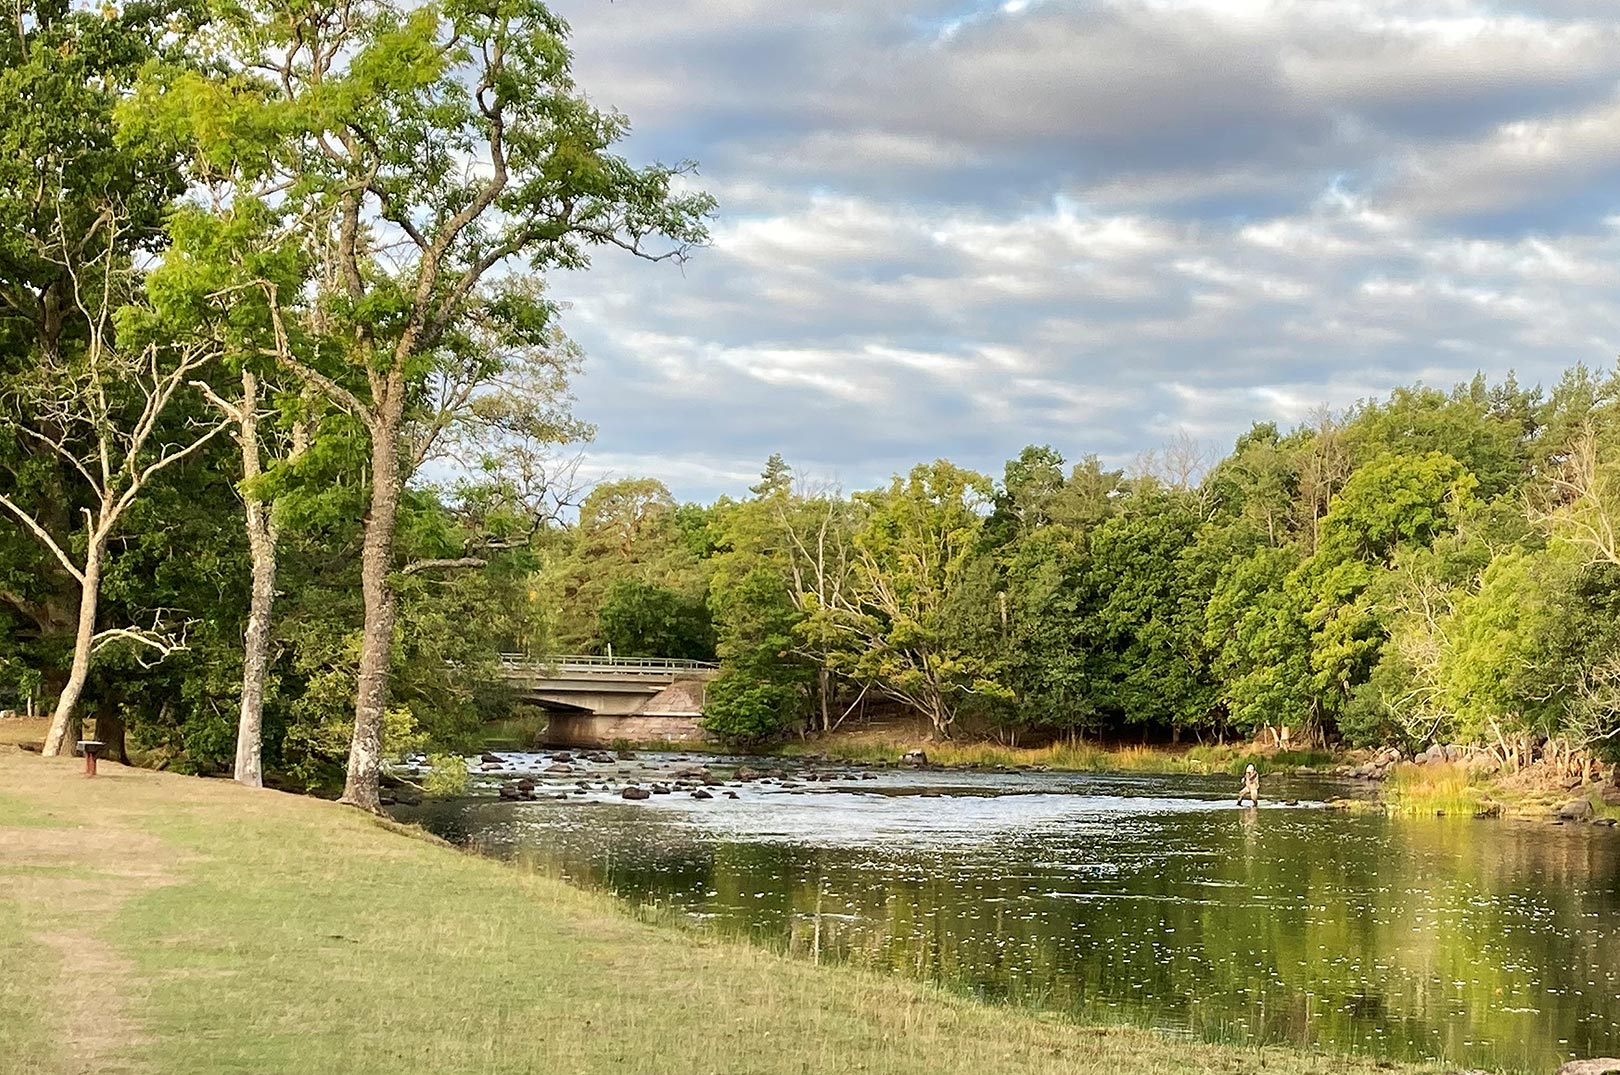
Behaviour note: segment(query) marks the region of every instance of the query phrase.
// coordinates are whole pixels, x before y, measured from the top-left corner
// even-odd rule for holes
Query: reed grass
[[[1479,779],[1463,765],[1454,763],[1431,763],[1420,765],[1406,763],[1395,766],[1386,779],[1383,791],[1387,808],[1391,814],[1418,816],[1438,815],[1455,816],[1473,816],[1483,808],[1487,800],[1486,792]]]
[[[911,739],[833,738],[785,745],[779,753],[789,756],[822,756],[845,762],[875,764],[895,761],[911,750],[924,750],[930,763],[950,767],[1012,768],[1035,767],[1066,771],[1170,773],[1240,773],[1250,762],[1263,772],[1330,765],[1336,758],[1327,752],[1288,751],[1268,752],[1249,745],[1197,746],[1182,749],[1151,746],[1113,746],[1064,740],[1044,747],[1021,748],[980,741],[952,741],[924,744]]]

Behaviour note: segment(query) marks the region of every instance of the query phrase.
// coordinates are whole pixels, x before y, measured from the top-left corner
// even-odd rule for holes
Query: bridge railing
[[[590,673],[625,675],[666,675],[679,671],[713,670],[719,667],[717,663],[685,659],[666,658],[616,657],[571,654],[535,656],[504,653],[499,656],[504,671],[535,674]]]

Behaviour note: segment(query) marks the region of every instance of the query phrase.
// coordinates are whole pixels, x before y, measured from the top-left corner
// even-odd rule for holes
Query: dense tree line
[[[1087,457],[1073,467],[1051,447],[1028,447],[995,480],[940,460],[853,496],[794,482],[789,466],[774,456],[748,498],[679,506],[657,482],[628,481],[595,489],[577,527],[548,552],[542,587],[556,613],[549,641],[570,648],[719,657],[724,671],[709,691],[709,724],[743,742],[838,725],[855,707],[880,697],[927,717],[940,736],[962,729],[1028,742],[1056,737],[1220,738],[1289,732],[1293,741],[1384,743],[1480,742],[1511,756],[1546,740],[1611,756],[1620,741],[1620,376],[1573,369],[1550,392],[1479,379],[1448,392],[1416,385],[1288,431],[1258,422],[1220,459],[1205,459],[1185,441],[1118,470]]]

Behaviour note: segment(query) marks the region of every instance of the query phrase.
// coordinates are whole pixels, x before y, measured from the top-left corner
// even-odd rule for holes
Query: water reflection
[[[1303,800],[1299,808],[1234,809],[1229,778],[889,773],[874,781],[854,774],[804,786],[747,784],[737,798],[696,801],[681,792],[633,804],[614,799],[611,782],[565,802],[513,803],[477,798],[398,812],[456,840],[815,958],[851,960],[961,987],[983,996],[1137,1021],[1194,1035],[1316,1043],[1398,1057],[1439,1057],[1462,1063],[1542,1071],[1569,1057],[1620,1053],[1620,837],[1597,827],[1448,819],[1394,820],[1313,810],[1313,800],[1337,789],[1272,780],[1269,793]],[[620,770],[597,780],[637,779]]]

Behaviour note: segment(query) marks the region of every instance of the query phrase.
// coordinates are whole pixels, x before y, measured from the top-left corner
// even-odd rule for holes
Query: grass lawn
[[[332,803],[106,764],[93,782],[79,776],[79,764],[0,748],[0,1071],[6,1075],[292,1073],[517,1073],[642,1075],[866,1072],[935,1075],[1158,1073],[1400,1073],[1423,1069],[1281,1049],[1207,1045],[984,1005],[898,978],[792,960],[760,949],[640,922],[609,899],[459,852]]]

